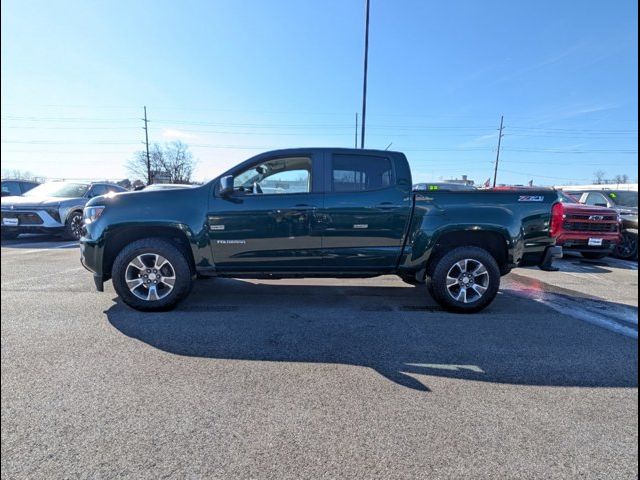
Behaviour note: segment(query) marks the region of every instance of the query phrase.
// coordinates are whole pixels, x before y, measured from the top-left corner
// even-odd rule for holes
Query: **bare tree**
[[[150,168],[153,175],[163,175],[169,177],[171,183],[190,183],[194,168],[196,163],[187,145],[179,141],[175,141],[162,146],[156,143],[152,145],[149,152]],[[133,177],[138,177],[147,178],[147,157],[145,151],[139,151],[134,153],[134,157],[127,162],[127,168]]]
[[[28,171],[24,171],[17,169],[2,169],[2,178],[12,179],[16,179],[34,181],[38,182],[43,180],[43,177],[36,176],[32,172]]]
[[[606,179],[605,178],[606,172],[602,171],[603,170],[599,170],[595,172],[594,173],[594,184],[598,184],[598,185],[606,183]]]
[[[613,180],[613,183],[620,184],[624,184],[629,182],[629,175],[625,174],[619,174],[615,176]]]
[[[147,179],[148,174],[147,163],[147,156],[146,151],[137,151],[127,163],[126,166],[127,170],[135,177]],[[153,172],[163,172],[163,151],[161,146],[158,143],[151,145],[149,153],[150,169]]]
[[[163,156],[163,166],[164,172],[170,176],[172,183],[190,183],[194,168],[196,163],[187,145],[178,140],[165,145]]]

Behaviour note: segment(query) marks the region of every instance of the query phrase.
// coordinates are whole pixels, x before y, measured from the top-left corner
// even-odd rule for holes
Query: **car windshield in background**
[[[183,189],[193,188],[194,186],[187,184],[152,184],[143,189],[145,190],[143,191],[158,190]]]
[[[606,193],[615,203],[618,207],[619,206],[634,208],[638,208],[638,192],[626,191],[611,191]]]
[[[563,203],[579,203],[577,199],[573,196],[564,192],[560,191],[557,193],[559,193],[560,201]]]
[[[85,195],[89,187],[89,184],[81,183],[55,182],[43,184],[30,190],[24,194],[24,196],[37,197],[49,197],[70,198],[81,197]]]

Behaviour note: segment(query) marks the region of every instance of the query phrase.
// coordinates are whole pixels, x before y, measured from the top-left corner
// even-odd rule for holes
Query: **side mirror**
[[[609,206],[605,203],[595,203],[595,206],[600,207],[607,207]]]
[[[221,178],[220,181],[219,195],[223,197],[230,196],[233,192],[233,188],[234,178],[232,175],[228,175]]]

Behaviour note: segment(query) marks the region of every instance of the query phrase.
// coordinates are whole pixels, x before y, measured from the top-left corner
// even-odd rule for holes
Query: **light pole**
[[[364,65],[363,88],[362,111],[361,143],[361,149],[364,149],[365,144],[366,112],[367,86],[368,57],[369,29],[370,0],[366,0],[365,25],[365,35],[364,58]]]

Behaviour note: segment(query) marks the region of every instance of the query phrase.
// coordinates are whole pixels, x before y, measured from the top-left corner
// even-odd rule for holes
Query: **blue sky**
[[[283,0],[54,2],[6,0],[2,2],[2,170],[18,169],[53,178],[121,178],[128,176],[125,164],[144,139],[141,118],[143,104],[148,106],[151,142],[182,139],[198,159],[196,179],[211,178],[236,163],[265,149],[302,146],[353,146],[355,114],[361,107],[364,0]],[[637,3],[631,0],[570,2],[371,0],[370,57],[366,145],[370,148],[390,148],[407,153],[417,182],[467,175],[482,183],[492,174],[500,115],[506,116],[499,182],[549,184],[588,183],[597,169],[612,175],[625,173],[637,180],[638,52]]]

